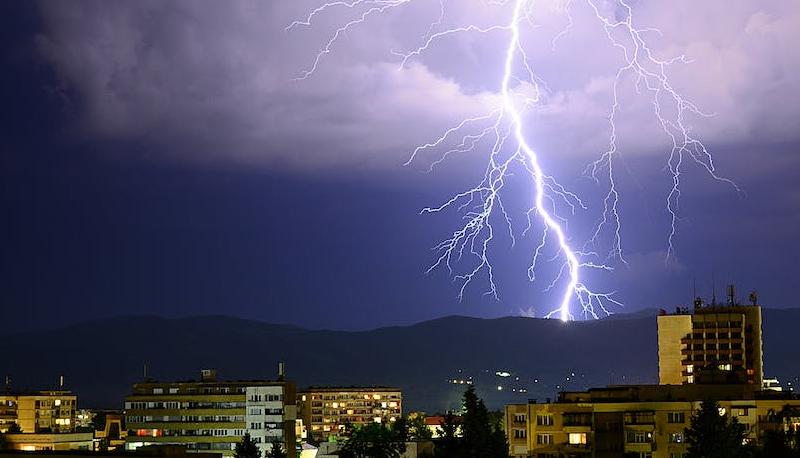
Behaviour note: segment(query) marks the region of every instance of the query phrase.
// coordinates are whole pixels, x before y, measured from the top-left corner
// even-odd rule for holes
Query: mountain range
[[[147,376],[161,380],[198,379],[201,368],[216,368],[220,379],[275,379],[279,361],[286,362],[287,378],[296,382],[299,388],[311,385],[393,385],[403,389],[404,411],[423,410],[431,413],[457,407],[466,384],[473,383],[490,408],[499,408],[506,403],[554,397],[559,390],[629,383],[657,383],[657,339],[655,310],[594,321],[561,322],[557,320],[517,317],[490,319],[451,316],[407,326],[387,327],[365,331],[312,330],[224,316],[207,316],[169,319],[155,316],[132,316],[92,321],[52,330],[13,333],[7,337],[0,364],[0,375],[9,375],[12,389],[53,388],[63,374],[66,388],[77,393],[80,407],[120,409],[133,384]],[[763,314],[765,369],[767,375],[779,377],[782,382],[796,382],[800,371],[800,348],[793,337],[800,322],[800,309],[764,309]]]

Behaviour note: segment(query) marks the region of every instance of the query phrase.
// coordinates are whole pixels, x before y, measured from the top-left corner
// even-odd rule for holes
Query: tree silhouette
[[[419,441],[424,441],[432,439],[432,433],[425,421],[426,417],[424,413],[419,412],[414,414],[409,415],[408,420],[409,435],[412,440]]]
[[[251,437],[249,433],[246,433],[243,438],[241,442],[237,443],[235,447],[235,458],[261,458],[261,453],[255,441]]]
[[[447,412],[440,423],[441,437],[436,441],[435,456],[442,458],[455,458],[461,456],[461,449],[463,445],[461,440],[457,433],[459,425],[457,421],[457,416],[451,412]]]
[[[730,419],[723,414],[717,401],[708,400],[702,402],[700,408],[691,418],[690,427],[685,430],[686,440],[689,446],[686,458],[737,458],[746,456],[748,448],[743,446],[745,427],[734,418]]]
[[[287,454],[283,449],[283,443],[280,438],[275,438],[271,444],[272,446],[270,451],[266,454],[266,458],[286,458]]]
[[[781,411],[776,414],[772,411],[769,411],[779,425],[777,429],[769,430],[764,433],[762,447],[759,455],[765,458],[800,458],[800,429],[795,429],[791,426],[795,419],[800,416],[800,411],[796,407],[792,407],[787,405]]]
[[[505,434],[498,420],[492,419],[482,399],[477,396],[474,387],[470,385],[463,394],[464,411],[462,417],[462,437],[456,437],[457,426],[454,414],[448,413],[442,423],[442,437],[436,442],[436,456],[444,458],[508,458],[508,446]]]
[[[370,423],[354,429],[350,437],[340,451],[340,456],[344,458],[398,458],[405,450],[408,430],[404,420],[398,419],[391,428],[383,423]]]

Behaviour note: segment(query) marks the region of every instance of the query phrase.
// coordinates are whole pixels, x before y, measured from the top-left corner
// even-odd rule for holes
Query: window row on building
[[[624,456],[646,453],[655,458],[682,456],[687,450],[685,431],[690,425],[691,418],[704,399],[720,399],[720,415],[735,417],[745,428],[745,436],[748,443],[760,444],[767,432],[775,429],[800,427],[800,418],[785,418],[776,413],[800,411],[800,399],[793,398],[787,393],[757,390],[752,385],[742,384],[718,385],[685,385],[653,385],[619,386],[593,389],[583,392],[562,392],[555,402],[506,405],[505,414],[511,456],[520,457],[556,455],[568,456],[576,450],[586,450],[598,456]]]

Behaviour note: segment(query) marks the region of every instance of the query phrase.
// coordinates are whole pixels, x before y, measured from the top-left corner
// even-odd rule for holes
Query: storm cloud
[[[290,168],[350,167],[399,167],[415,144],[425,143],[462,118],[482,114],[498,103],[499,66],[507,33],[458,34],[436,43],[402,70],[393,51],[415,49],[439,13],[439,1],[416,1],[354,27],[323,56],[315,73],[308,79],[296,81],[337,27],[358,14],[342,6],[315,18],[311,27],[284,28],[294,20],[303,19],[319,1],[224,2],[84,1],[40,3],[47,30],[39,38],[39,49],[70,88],[76,110],[75,127],[81,136],[125,141],[133,139],[171,160],[193,161],[216,160]],[[796,40],[800,11],[798,2],[694,1],[683,0],[674,2],[636,2],[633,8],[640,26],[660,29],[647,35],[658,58],[685,55],[690,63],[674,65],[668,70],[677,88],[713,117],[689,119],[699,137],[715,145],[787,142],[799,138],[794,123],[800,113],[800,104],[785,95],[800,93],[795,75],[800,68],[800,55],[787,49]],[[553,158],[578,158],[581,165],[603,151],[608,140],[608,117],[613,77],[622,60],[618,50],[610,46],[599,23],[585,3],[573,2],[571,12],[574,25],[554,43],[552,39],[569,25],[564,2],[539,2],[522,39],[547,92],[526,122],[535,146]],[[657,127],[648,95],[636,93],[634,81],[626,81],[621,90],[620,139],[624,155],[648,155],[664,153],[667,140]],[[510,8],[462,1],[447,2],[442,27],[508,22]]]

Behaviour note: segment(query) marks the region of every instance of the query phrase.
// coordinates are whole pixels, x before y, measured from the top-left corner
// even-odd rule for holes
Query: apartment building
[[[389,387],[310,387],[298,393],[298,408],[304,424],[312,438],[316,441],[323,441],[341,434],[347,424],[357,426],[372,422],[394,421],[402,415],[402,394],[400,389]]]
[[[4,438],[8,448],[21,451],[94,450],[94,438],[92,432],[76,432],[77,422],[76,416],[77,396],[70,391],[62,390],[41,390],[35,391],[0,394],[0,433],[4,433]],[[13,432],[13,423],[19,427],[20,432]]]
[[[0,394],[0,433],[7,432],[12,423],[16,423],[23,433],[66,433],[73,432],[75,427],[77,396],[69,391],[61,390],[42,390],[27,392]]]
[[[207,369],[202,371],[200,380],[165,382],[150,380],[134,384],[132,394],[125,398],[125,412],[128,435],[126,439],[126,450],[134,450],[145,445],[183,445],[191,452],[216,452],[228,457],[234,455],[235,445],[241,441],[245,433],[249,433],[263,453],[270,450],[275,439],[281,440],[289,458],[294,458],[296,454],[295,427],[296,413],[296,390],[293,383],[283,380],[282,373],[278,381],[252,380],[218,381],[214,370]]]
[[[707,306],[698,298],[691,313],[687,308],[677,308],[674,314],[663,314],[658,317],[659,384],[708,383],[746,383],[761,387],[764,380],[763,364],[761,307],[755,303],[755,295],[750,295],[754,305],[740,305],[736,303],[733,287],[729,286],[728,305],[711,304]]]
[[[633,456],[641,458],[683,458],[687,453],[684,431],[689,426],[691,417],[704,399],[723,399],[720,403],[722,415],[733,416],[746,427],[748,441],[759,444],[765,432],[775,428],[800,426],[800,417],[781,418],[778,414],[792,408],[800,409],[800,400],[794,399],[787,393],[757,390],[755,386],[743,384],[713,385],[688,384],[684,385],[658,385],[614,386],[579,392],[562,392],[556,401],[541,403],[531,400],[526,404],[507,405],[505,409],[505,422],[511,456],[544,458],[567,457],[588,457],[607,458],[623,456]]]

